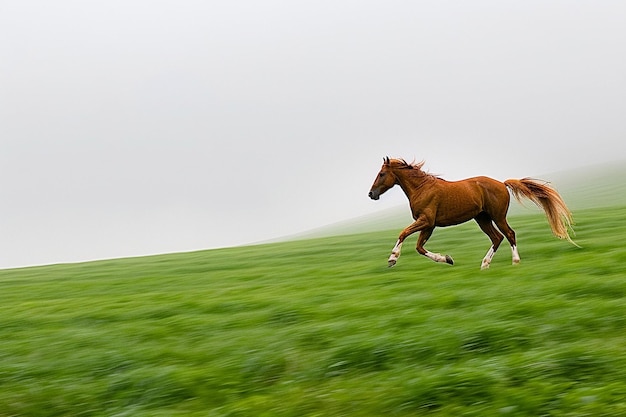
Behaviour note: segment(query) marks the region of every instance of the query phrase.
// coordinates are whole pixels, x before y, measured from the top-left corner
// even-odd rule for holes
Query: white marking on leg
[[[483,259],[481,265],[481,269],[488,269],[495,253],[494,247],[492,245]]]
[[[391,266],[395,265],[395,264],[401,253],[402,242],[399,239],[396,243],[388,260],[389,265]]]
[[[515,265],[519,264],[521,259],[520,258],[516,244],[511,246],[512,252],[512,263]]]
[[[446,257],[442,255],[437,253],[433,253],[428,251],[426,251],[425,256],[436,262],[440,262],[445,263],[447,262]]]

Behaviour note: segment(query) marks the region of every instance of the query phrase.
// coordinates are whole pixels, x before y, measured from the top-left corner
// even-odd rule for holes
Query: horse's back
[[[506,192],[508,195],[508,192],[504,183],[490,177],[484,176],[476,176],[462,180],[471,183],[473,183],[479,187],[484,190],[495,192]]]
[[[474,201],[481,206],[481,211],[493,212],[500,211],[504,208],[508,208],[510,197],[509,193],[504,183],[495,179],[485,176],[478,176],[448,183],[455,184],[458,189],[465,195],[468,200]]]
[[[450,189],[455,188],[462,192],[473,194],[492,194],[500,196],[504,194],[508,195],[508,192],[504,183],[486,176],[477,176],[457,181],[445,181]]]

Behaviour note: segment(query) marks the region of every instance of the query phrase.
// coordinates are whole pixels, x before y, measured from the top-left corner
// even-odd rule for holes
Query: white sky
[[[626,1],[554,1],[356,1],[172,1],[54,1],[0,0],[0,268],[191,250],[248,243],[294,233],[406,202],[399,188],[374,203],[366,195],[385,155],[426,161],[426,168],[450,180],[484,174],[500,179],[530,176],[626,157]]]

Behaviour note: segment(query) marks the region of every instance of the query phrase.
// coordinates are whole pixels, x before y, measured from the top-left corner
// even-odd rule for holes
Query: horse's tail
[[[551,228],[554,235],[561,239],[566,239],[577,247],[578,245],[570,238],[569,231],[572,227],[573,222],[572,215],[562,198],[556,190],[544,183],[528,178],[521,179],[510,179],[503,182],[509,189],[514,197],[521,203],[523,197],[529,199],[539,207],[543,209],[549,222]]]

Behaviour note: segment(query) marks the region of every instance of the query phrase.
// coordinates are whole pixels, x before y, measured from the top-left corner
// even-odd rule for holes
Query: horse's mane
[[[423,171],[422,168],[426,161],[422,161],[417,163],[414,161],[410,163],[406,162],[406,160],[402,159],[388,159],[388,165],[392,166],[393,168],[406,169],[416,170],[428,175],[428,172]]]
[[[423,160],[419,162],[412,161],[411,163],[406,162],[406,160],[402,159],[389,159],[387,164],[394,168],[406,170],[411,170],[411,175],[422,177],[429,177],[433,179],[438,179],[440,177],[422,169],[425,164]]]
[[[403,159],[398,159],[399,164],[399,168],[407,169],[411,169],[422,170],[423,165],[425,164],[425,161],[420,161],[422,162],[417,163],[414,161],[410,163],[408,163]]]

